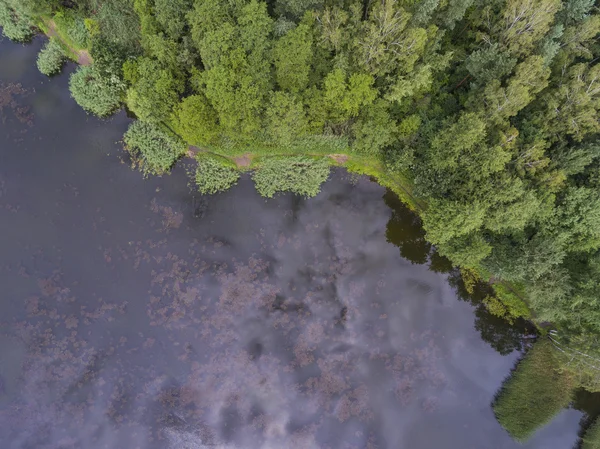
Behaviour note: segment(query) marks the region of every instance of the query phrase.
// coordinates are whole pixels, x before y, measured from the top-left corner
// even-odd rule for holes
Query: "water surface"
[[[488,314],[475,297],[468,298],[448,264],[425,242],[419,222],[393,195],[369,180],[336,171],[316,199],[307,200],[287,194],[268,201],[258,196],[247,177],[227,193],[205,198],[188,187],[186,162],[178,165],[171,176],[146,180],[130,168],[118,142],[130,120],[122,113],[103,121],[86,115],[68,96],[68,73],[49,80],[35,71],[35,58],[42,41],[26,46],[0,42],[0,282],[3,287],[0,305],[0,440],[3,448],[144,448],[299,448],[383,448],[566,449],[576,443],[581,411],[565,410],[523,447],[512,441],[495,420],[489,403],[518,358],[526,338],[523,327],[512,327]]]

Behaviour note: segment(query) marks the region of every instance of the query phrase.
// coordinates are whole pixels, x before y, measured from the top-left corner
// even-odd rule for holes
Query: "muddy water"
[[[0,286],[0,439],[2,448],[128,448],[244,448],[394,448],[421,449],[444,448],[519,448],[495,421],[489,402],[519,357],[525,331],[491,318],[475,298],[466,296],[449,265],[425,242],[417,219],[380,185],[336,171],[319,196],[309,201],[286,194],[268,202],[257,195],[249,179],[243,179],[234,190],[212,197],[202,197],[188,188],[185,163],[170,176],[145,180],[129,168],[117,142],[130,121],[122,113],[105,122],[85,115],[68,96],[68,73],[50,80],[37,73],[34,64],[40,41],[25,47],[4,41],[0,43]],[[540,449],[569,448],[576,442],[581,412],[567,409],[523,447]]]

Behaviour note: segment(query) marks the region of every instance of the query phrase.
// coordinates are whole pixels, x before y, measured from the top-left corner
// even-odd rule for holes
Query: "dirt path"
[[[47,35],[50,37],[54,37],[60,40],[64,45],[68,47],[72,54],[77,56],[77,63],[83,66],[90,65],[93,61],[90,54],[88,50],[82,49],[83,50],[78,50],[72,47],[66,42],[61,37],[56,30],[56,23],[52,20],[47,20],[46,24],[48,28]]]
[[[346,163],[349,157],[347,155],[343,154],[330,154],[329,157],[335,161],[337,163],[342,165]]]
[[[239,157],[233,158],[234,161],[238,167],[239,168],[249,167],[251,163],[252,156],[249,152]]]

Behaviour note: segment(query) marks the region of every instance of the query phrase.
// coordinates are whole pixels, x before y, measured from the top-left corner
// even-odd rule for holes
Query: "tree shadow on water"
[[[502,355],[506,355],[515,350],[522,350],[524,341],[534,334],[534,327],[524,320],[517,320],[512,324],[503,318],[492,315],[483,301],[488,295],[493,295],[493,291],[490,285],[480,282],[467,291],[459,270],[454,267],[448,259],[438,253],[435,247],[425,239],[425,233],[420,218],[403,203],[392,191],[388,190],[383,197],[385,203],[392,210],[392,214],[387,224],[386,231],[386,238],[388,242],[398,247],[400,251],[400,255],[414,264],[427,264],[430,270],[440,273],[448,273],[448,281],[456,292],[458,299],[470,303],[475,309],[475,327],[480,334],[482,339]]]

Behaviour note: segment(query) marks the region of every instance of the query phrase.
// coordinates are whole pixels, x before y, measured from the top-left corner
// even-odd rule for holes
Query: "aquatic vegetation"
[[[124,92],[125,85],[118,77],[113,74],[101,72],[97,66],[81,66],[72,74],[69,83],[72,98],[85,110],[101,117],[109,116],[121,107],[122,99]]]
[[[319,193],[321,184],[327,180],[330,170],[329,163],[325,158],[315,159],[307,157],[297,156],[299,157],[290,157],[268,158],[263,159],[252,176],[257,191],[263,196],[271,198],[278,192],[284,192],[288,191],[308,197],[316,196]]]
[[[235,185],[240,177],[240,173],[236,168],[232,167],[234,163],[222,157],[215,157],[207,154],[199,153],[196,158],[198,164],[196,169],[195,180],[199,191],[204,194],[214,194],[228,189]]]
[[[60,72],[66,60],[66,56],[63,49],[58,41],[54,38],[50,38],[38,55],[37,62],[37,66],[40,72],[44,75],[51,76]]]
[[[161,175],[167,172],[179,158],[185,154],[187,147],[179,137],[161,125],[140,121],[135,121],[129,127],[124,136],[124,142],[127,149],[144,173]]]
[[[547,423],[571,401],[575,384],[573,377],[568,371],[562,369],[555,350],[550,342],[546,339],[541,339],[529,350],[501,389],[493,406],[497,418],[501,425],[517,440],[526,441],[534,432]]]
[[[600,419],[596,419],[592,424],[585,432],[583,436],[582,441],[581,449],[600,449]]]
[[[34,20],[25,4],[21,3],[20,0],[0,0],[0,26],[4,35],[12,40],[23,42],[30,40],[35,33],[35,29],[33,25]]]

